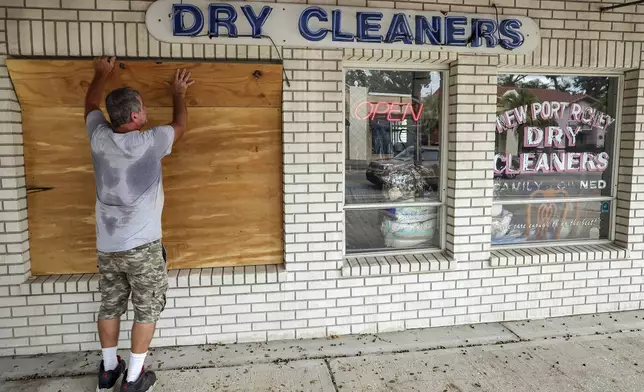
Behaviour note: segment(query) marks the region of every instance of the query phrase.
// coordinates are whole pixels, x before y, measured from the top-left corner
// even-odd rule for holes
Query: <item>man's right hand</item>
[[[95,75],[101,77],[107,77],[112,71],[114,67],[116,58],[112,56],[113,57],[101,56],[103,57],[98,57],[94,59],[93,64],[94,62]]]
[[[194,80],[190,80],[191,74],[188,70],[184,69],[176,69],[175,76],[173,81],[171,84],[172,93],[175,95],[185,95],[186,91],[190,85],[194,84]]]
[[[173,82],[169,84],[173,94],[173,120],[171,124],[174,130],[174,141],[178,140],[187,130],[187,111],[185,95],[188,88],[195,82],[190,79],[191,73],[185,69],[177,69]]]

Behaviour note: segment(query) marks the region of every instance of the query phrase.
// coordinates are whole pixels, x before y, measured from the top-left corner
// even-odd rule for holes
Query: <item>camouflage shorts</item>
[[[129,295],[131,291],[134,310],[134,323],[155,323],[158,319],[166,304],[166,293],[168,286],[165,249],[159,240],[126,251],[105,253],[98,251],[98,266],[100,275],[99,286],[101,294],[101,306],[99,312],[99,319],[104,320],[115,319],[127,311]]]

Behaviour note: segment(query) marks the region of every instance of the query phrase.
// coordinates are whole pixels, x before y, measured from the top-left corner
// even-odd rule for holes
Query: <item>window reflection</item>
[[[345,214],[346,224],[346,245],[348,253],[359,253],[371,251],[384,251],[394,249],[423,249],[439,247],[440,241],[439,229],[440,229],[439,215],[440,207],[399,207],[398,208],[363,210],[347,210]]]
[[[610,239],[610,212],[613,198],[612,179],[613,166],[617,161],[615,157],[618,78],[594,76],[522,75],[499,75],[494,167],[494,187],[495,207],[493,213],[493,244],[511,244],[527,242],[603,239]],[[577,200],[592,197],[587,203]],[[510,205],[503,201],[514,201]]]
[[[531,204],[501,205],[497,204],[493,207],[492,243],[498,245],[553,241],[590,240],[609,239],[610,202],[596,202],[547,202]]]
[[[440,162],[441,74],[436,72],[362,70],[350,70],[346,72],[345,107],[345,156],[345,190],[346,249],[348,253],[376,252],[397,249],[419,249],[439,247],[440,242],[440,226],[439,217],[442,207],[426,203],[440,203]]]
[[[438,200],[439,161],[438,156],[441,106],[440,73],[434,72],[351,70],[346,75],[346,171],[346,204],[364,204],[408,201]],[[423,179],[415,184],[414,192],[410,189],[400,192],[400,197],[392,199],[396,192],[390,192],[385,188],[396,186],[388,181],[408,172]]]

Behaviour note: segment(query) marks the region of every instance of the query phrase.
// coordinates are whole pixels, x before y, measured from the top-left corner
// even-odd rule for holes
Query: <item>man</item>
[[[157,127],[141,132],[147,121],[146,108],[138,92],[128,87],[113,90],[106,98],[106,107],[111,123],[107,122],[99,108],[105,83],[114,67],[115,57],[94,59],[95,74],[85,98],[85,119],[93,158],[96,187],[96,228],[101,305],[98,318],[98,329],[103,355],[99,370],[97,391],[111,391],[121,375],[125,374],[120,391],[136,392],[149,390],[157,383],[154,372],[144,370],[143,365],[159,316],[165,305],[168,285],[164,250],[161,240],[161,218],[164,200],[161,172],[161,159],[171,152],[173,144],[186,132],[187,114],[185,95],[187,88],[193,83],[187,70],[177,70],[171,86],[173,97],[173,119],[171,124]],[[120,325],[120,318],[127,310],[130,291],[134,310],[134,322],[131,334],[131,349],[129,367],[116,354]]]

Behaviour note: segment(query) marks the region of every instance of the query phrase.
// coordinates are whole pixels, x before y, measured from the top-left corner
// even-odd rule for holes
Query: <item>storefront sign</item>
[[[583,128],[586,132],[595,130],[605,132],[615,122],[615,118],[592,107],[582,107],[579,103],[557,102],[551,102],[545,101],[525,105],[506,111],[497,117],[497,129],[499,133],[512,131],[529,122],[535,123],[549,121],[557,123],[562,120],[575,126],[523,126],[520,131],[523,135],[523,146],[529,148],[548,148],[557,151],[552,153],[537,153],[531,152],[519,154],[518,162],[511,153],[496,154],[494,160],[495,173],[511,175],[542,172],[547,173],[603,172],[609,167],[609,156],[607,152],[565,152],[566,147],[576,147],[578,137]]]
[[[204,0],[195,0],[189,3],[179,3],[175,0],[158,0],[149,7],[146,16],[146,25],[151,35],[161,42],[178,43],[207,43],[253,45],[270,44],[269,37],[279,46],[308,47],[335,47],[375,49],[415,49],[491,53],[528,53],[535,49],[539,41],[539,29],[535,22],[529,18],[502,15],[498,17],[492,15],[407,11],[392,9],[361,8],[320,5],[232,2],[212,2]]]
[[[581,180],[553,181],[550,177],[545,180],[526,180],[504,181],[494,181],[494,192],[513,193],[530,193],[536,191],[549,189],[564,190],[604,190],[607,186],[607,182],[603,180]]]

